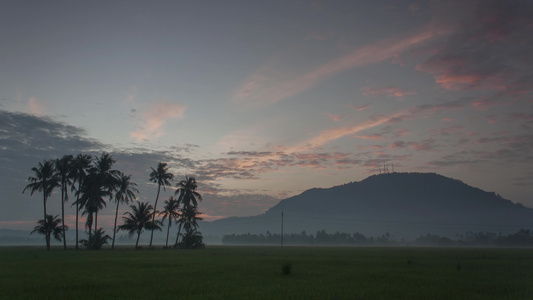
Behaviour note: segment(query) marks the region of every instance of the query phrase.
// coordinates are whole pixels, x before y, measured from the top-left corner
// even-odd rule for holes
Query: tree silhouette
[[[182,242],[176,243],[176,247],[188,249],[195,248],[203,248],[204,246],[202,239],[203,239],[201,234],[198,230],[198,221],[203,219],[198,216],[199,212],[196,207],[189,207],[187,208],[182,208],[181,211],[180,217],[177,222],[179,227],[178,234],[178,238],[180,235],[181,229],[184,228],[184,233],[182,236]]]
[[[111,248],[114,249],[116,230],[117,232],[117,225],[118,211],[120,203],[124,203],[127,204],[131,201],[135,199],[135,193],[140,192],[134,187],[138,185],[131,181],[131,175],[126,175],[121,172],[118,176],[115,188],[115,197],[114,197],[116,204],[117,202],[113,233],[112,246]]]
[[[120,171],[111,169],[115,161],[110,154],[104,152],[101,156],[95,158],[93,167],[90,170],[89,176],[94,189],[94,195],[96,195],[100,189],[100,195],[107,195],[111,200],[112,196],[112,192],[117,182],[117,177]],[[102,197],[93,197],[94,202],[89,207],[94,215],[94,228],[97,229],[98,213],[105,205],[105,201]],[[99,199],[103,200],[100,203]]]
[[[169,172],[169,168],[166,163],[158,162],[157,169],[151,168],[152,172],[150,174],[150,181],[158,184],[158,189],[156,198],[154,206],[154,213],[157,209],[157,205],[161,186],[163,187],[164,191],[167,191],[165,187],[171,185],[170,181],[172,181],[174,176],[173,174]],[[152,229],[149,246],[150,248],[152,245],[153,235],[153,231]],[[152,222],[155,222],[155,215],[153,213]]]
[[[179,201],[171,196],[167,201],[166,199],[164,203],[165,203],[163,211],[158,215],[163,215],[162,222],[163,222],[167,219],[168,219],[168,223],[166,241],[165,248],[168,248],[169,231],[172,224],[172,221],[176,221],[179,217],[180,215],[178,209],[179,211]]]
[[[133,205],[129,205],[133,212],[127,212],[123,214],[126,216],[123,216],[124,224],[118,227],[119,230],[127,230],[130,237],[137,233],[137,238],[135,248],[138,248],[139,239],[141,234],[144,229],[151,230],[161,230],[161,227],[157,224],[160,222],[152,222],[154,212],[152,206],[147,202],[141,202],[137,201],[137,206]]]
[[[197,184],[195,178],[186,176],[185,180],[180,181],[177,185],[176,195],[179,195],[178,201],[182,206],[181,215],[178,221],[179,226],[178,233],[176,240],[176,246],[186,248],[195,248],[203,246],[201,234],[197,231],[198,227],[197,221],[202,219],[196,216],[200,213],[197,211],[198,202],[202,200],[200,193],[196,192]],[[185,231],[181,243],[179,243],[179,239],[182,227]]]
[[[62,223],[62,219],[58,218],[58,215],[54,216],[48,214],[45,219],[41,219],[37,221],[38,225],[33,228],[32,234],[36,232],[40,234],[44,235],[48,237],[53,236],[56,240],[61,241],[64,236],[63,234],[64,230],[68,229],[68,226],[66,229],[63,225],[59,225]],[[48,242],[47,247],[48,251],[50,246]]]
[[[84,179],[79,192],[79,198],[78,202],[80,209],[83,209],[82,215],[87,215],[86,227],[89,231],[89,238],[91,235],[92,229],[93,223],[95,230],[97,229],[96,216],[97,212],[102,209],[106,206],[105,197],[109,197],[111,193],[107,190],[103,189],[100,183],[101,182],[93,168],[91,168],[88,175]]]
[[[76,249],[78,249],[78,223],[80,207],[79,206],[80,190],[89,169],[92,161],[92,156],[79,153],[74,159],[71,165],[71,169],[70,173],[72,181],[72,190],[76,192],[76,201],[72,204],[76,206]],[[75,183],[79,184],[76,189]]]
[[[98,228],[100,229],[95,230],[93,234],[90,236],[88,240],[81,240],[82,245],[86,247],[87,249],[92,250],[97,250],[101,249],[103,245],[108,244],[108,240],[112,238],[109,235],[105,234],[104,230],[102,228]]]
[[[201,195],[196,191],[197,187],[196,179],[193,177],[187,177],[186,175],[186,179],[181,181],[177,184],[177,188],[174,195],[179,195],[178,200],[183,206],[185,208],[194,207],[198,207],[198,202],[202,200]]]
[[[22,193],[28,189],[30,189],[32,196],[35,191],[43,192],[43,198],[44,216],[42,220],[44,223],[47,218],[47,213],[46,206],[48,197],[49,197],[54,189],[59,186],[58,178],[54,171],[54,164],[51,160],[46,160],[39,163],[38,167],[34,167],[31,169],[34,173],[34,176],[28,177],[29,184],[25,187]],[[47,250],[50,250],[50,236],[46,230],[45,237]]]
[[[73,155],[64,155],[63,157],[54,161],[55,169],[55,173],[59,180],[60,187],[61,191],[61,210],[63,234],[63,238],[64,250],[68,249],[67,248],[66,239],[66,227],[64,223],[65,218],[64,213],[64,203],[68,201],[68,187],[72,184],[71,180],[70,172],[72,171]]]

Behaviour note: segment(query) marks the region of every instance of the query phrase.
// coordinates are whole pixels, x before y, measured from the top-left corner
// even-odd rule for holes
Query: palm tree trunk
[[[113,250],[114,248],[115,240],[116,230],[118,214],[118,210],[120,202],[121,201],[117,201],[116,213],[115,217],[114,226],[113,236],[112,247],[111,249]]]
[[[79,195],[77,192],[76,207],[76,240],[76,244],[75,249],[78,250],[78,226],[79,208]],[[81,187],[81,182],[78,186],[78,192]]]
[[[94,230],[96,233],[97,228],[98,230],[97,223],[97,211],[95,211],[95,216],[94,223],[95,225]]]
[[[136,241],[136,245],[135,247],[137,250],[138,246],[139,240],[141,232],[142,231],[138,231],[138,236]]]
[[[178,243],[179,238],[181,230],[181,226],[182,228],[181,223],[178,230],[178,232],[175,243],[176,246]]]
[[[166,245],[165,247],[168,248],[169,231],[170,229],[171,223],[171,219],[169,216],[169,222],[167,230]]]
[[[67,250],[66,237],[66,233],[64,221],[65,217],[64,216],[64,197],[65,193],[63,185],[61,187],[61,195],[62,213],[62,230],[63,238],[64,250]]]
[[[44,212],[44,216],[43,221],[46,222],[46,214],[47,216],[46,205],[47,199],[45,191],[43,191],[43,196]],[[45,236],[45,238],[47,250],[50,250],[50,236],[48,232],[49,231],[46,231]]]
[[[155,215],[158,199],[160,192],[160,185],[158,185],[158,190],[155,203],[154,206],[154,214],[152,216],[152,222],[153,224],[155,219]],[[149,247],[152,247],[152,243],[153,237],[154,229],[152,229],[151,234],[150,240]]]

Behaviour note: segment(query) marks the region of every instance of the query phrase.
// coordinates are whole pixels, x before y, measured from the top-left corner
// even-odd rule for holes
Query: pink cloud
[[[130,133],[130,136],[134,138],[139,142],[145,140],[153,138],[157,138],[163,135],[164,133],[163,127],[166,122],[172,119],[177,119],[182,118],[185,110],[185,106],[179,104],[163,102],[158,102],[149,110],[143,113],[144,120],[143,121],[144,123],[142,127],[136,131]]]
[[[403,99],[404,96],[415,95],[417,94],[417,92],[408,90],[401,88],[396,87],[380,88],[363,87],[361,90],[363,95],[376,97],[382,95],[388,97],[393,97],[399,100]]]
[[[281,78],[279,74],[270,74],[269,70],[263,68],[246,79],[234,93],[232,103],[238,103],[247,102],[265,105],[280,101],[295,95],[310,88],[322,80],[333,75],[346,70],[357,67],[380,62],[393,57],[398,53],[408,50],[409,48],[433,37],[441,32],[433,32],[429,30],[425,30],[402,39],[395,38],[382,40],[362,47],[348,54],[327,63],[309,72],[293,77],[293,79]]]
[[[342,114],[339,115],[327,113],[327,116],[332,120],[336,122],[341,121],[344,117],[344,115]]]
[[[525,99],[533,93],[530,71],[523,67],[533,59],[530,51],[523,51],[532,47],[533,43],[533,37],[531,33],[531,20],[529,16],[533,14],[533,7],[525,1],[467,1],[455,2],[446,3],[432,3],[435,9],[436,17],[441,24],[449,24],[454,27],[447,38],[432,45],[432,52],[425,61],[417,65],[416,69],[433,75],[435,82],[445,89],[462,91],[479,90],[485,94],[474,102],[474,108],[480,109],[509,104]]]
[[[383,140],[386,138],[381,135],[377,134],[372,134],[374,135],[358,135],[354,137],[359,138],[366,140]]]
[[[392,143],[389,146],[389,148],[394,149],[410,148],[415,151],[420,151],[427,152],[434,151],[435,147],[435,140],[433,139],[428,139],[420,142],[412,142],[396,141]]]
[[[436,129],[431,130],[432,134],[437,135],[450,135],[460,133],[464,131],[466,129],[462,126],[458,125],[454,125],[449,127]]]
[[[394,136],[397,137],[401,136],[405,136],[409,135],[410,132],[407,130],[403,128],[401,128],[397,129],[394,133]]]
[[[35,115],[43,115],[47,113],[49,111],[48,110],[40,100],[35,97],[30,97],[29,101],[28,102],[28,107],[31,113]]]
[[[486,117],[487,119],[487,123],[491,124],[495,124],[499,122],[500,120],[499,116],[493,115],[491,115]]]

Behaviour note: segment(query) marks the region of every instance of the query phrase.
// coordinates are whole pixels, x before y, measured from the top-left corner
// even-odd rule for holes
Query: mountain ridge
[[[313,188],[283,200],[260,215],[245,217],[232,217],[202,224],[202,231],[212,234],[249,233],[264,233],[268,230],[276,232],[281,229],[281,212],[284,212],[284,230],[288,233],[299,233],[304,230],[310,232],[324,229],[328,231],[357,232],[373,235],[378,235],[388,232],[404,237],[411,237],[427,233],[451,235],[472,231],[487,231],[509,233],[520,229],[533,227],[533,209],[508,200],[493,192],[487,192],[458,180],[433,173],[385,173],[371,176],[357,182],[352,182],[328,188]]]

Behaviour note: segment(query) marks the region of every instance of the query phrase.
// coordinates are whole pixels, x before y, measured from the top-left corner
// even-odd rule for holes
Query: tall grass
[[[161,299],[165,298],[188,299],[533,299],[533,251],[517,249],[450,249],[428,248],[325,248],[287,247],[281,249],[272,247],[212,247],[202,250],[144,250],[138,251],[126,249],[94,251],[46,251],[36,248],[0,248],[0,299]],[[284,274],[283,267],[290,261],[290,273]]]

